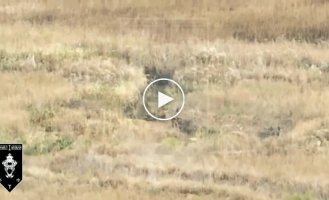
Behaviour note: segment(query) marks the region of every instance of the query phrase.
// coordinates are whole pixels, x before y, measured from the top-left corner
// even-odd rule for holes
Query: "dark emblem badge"
[[[10,193],[22,180],[22,144],[0,144],[0,182]]]

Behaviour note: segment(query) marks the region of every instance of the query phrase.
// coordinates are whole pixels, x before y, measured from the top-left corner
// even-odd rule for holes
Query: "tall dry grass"
[[[95,28],[114,33],[122,34],[137,31],[149,32],[154,37],[161,40],[177,41],[190,36],[206,39],[212,39],[230,37],[246,40],[268,41],[283,38],[316,42],[327,39],[329,30],[328,20],[329,14],[329,1],[321,0],[277,0],[267,1],[263,0],[233,1],[222,0],[216,1],[205,0],[201,1],[190,0],[184,1],[171,0],[167,1],[156,1],[144,0],[132,1],[128,0],[120,1],[113,0],[109,1],[100,0],[90,1],[80,1],[76,0],[62,1],[44,0],[46,1],[31,0],[27,2],[2,1],[0,21],[4,23],[15,23],[20,21],[36,25],[64,24],[68,26],[83,27],[87,30]]]
[[[325,200],[329,198],[328,187],[329,124],[328,97],[329,72],[328,27],[328,0],[271,0],[201,1],[101,0],[88,1],[72,0],[63,1],[47,0],[10,1],[1,0],[0,8],[0,143],[18,142],[24,144],[24,181],[10,194],[0,189],[0,199],[159,199],[310,199]],[[140,95],[148,81],[146,71],[158,76],[169,75],[182,84],[186,94],[186,105],[180,117],[196,125],[197,131],[192,135],[187,135],[182,128],[173,127],[168,123],[162,123],[148,120],[140,103]],[[280,137],[272,133],[279,125],[281,129]]]

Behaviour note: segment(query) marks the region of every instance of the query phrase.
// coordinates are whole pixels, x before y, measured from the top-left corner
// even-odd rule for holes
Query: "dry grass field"
[[[11,194],[0,188],[0,199],[19,200],[39,199],[43,200],[132,199],[158,200],[203,199],[248,200],[329,200],[329,0],[323,0],[161,0],[0,0],[0,143],[24,143],[24,180]],[[186,105],[180,116],[189,125],[172,127],[170,122],[149,121],[141,105],[141,93],[149,81],[151,77],[170,77],[180,82],[186,93]],[[196,127],[192,133],[188,132],[190,126]]]

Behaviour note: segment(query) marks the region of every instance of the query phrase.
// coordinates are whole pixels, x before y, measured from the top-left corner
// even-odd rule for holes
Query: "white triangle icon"
[[[174,100],[173,98],[158,91],[158,108],[160,108],[165,105]]]

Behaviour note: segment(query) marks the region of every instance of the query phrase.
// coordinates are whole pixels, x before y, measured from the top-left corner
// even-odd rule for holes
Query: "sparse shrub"
[[[39,107],[32,105],[28,106],[28,108],[30,115],[30,123],[33,125],[43,127],[46,132],[50,132],[54,131],[55,128],[52,123],[51,118],[52,120],[55,116],[57,111],[60,108],[54,105],[48,104]]]
[[[32,144],[27,145],[25,152],[28,155],[36,155],[47,154],[53,152],[60,151],[66,149],[71,148],[73,142],[72,138],[65,136],[52,140],[46,140],[36,144],[32,143]]]
[[[54,54],[44,54],[40,52],[39,52],[33,55],[35,60],[35,62],[39,69],[44,69],[49,72],[51,72],[56,71],[57,67],[63,64],[63,60],[61,57],[61,56]]]
[[[29,57],[30,56],[26,53],[10,53],[4,50],[0,50],[0,70],[3,71],[21,71],[31,69],[32,66],[27,62],[26,61]]]
[[[198,128],[195,121],[188,119],[182,119],[178,117],[172,120],[172,126],[178,128],[180,131],[189,135],[194,134],[198,129]]]
[[[298,64],[300,67],[307,69],[311,67],[311,66],[315,64],[315,63],[312,58],[304,56],[304,57],[301,58]]]

